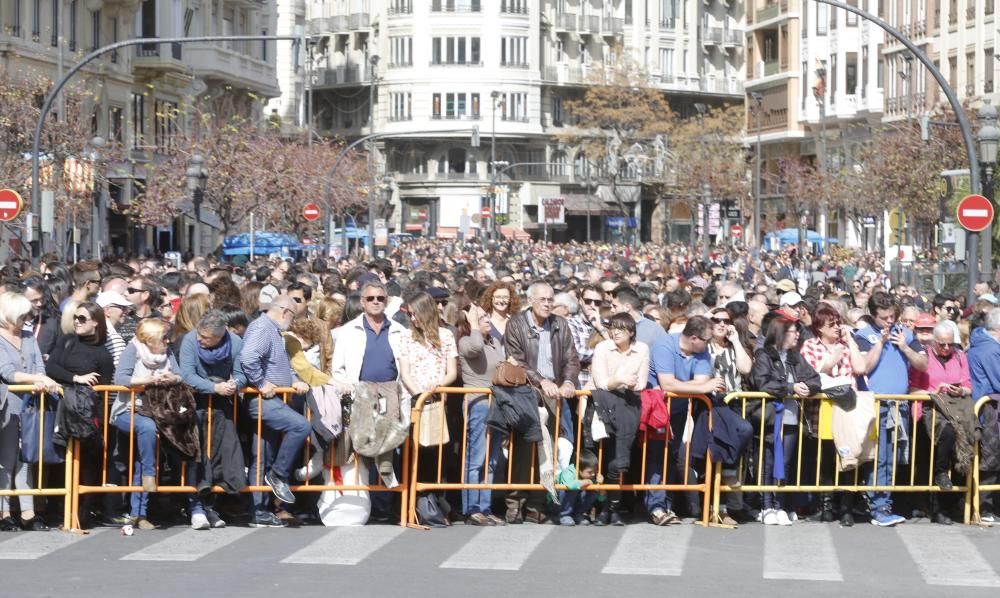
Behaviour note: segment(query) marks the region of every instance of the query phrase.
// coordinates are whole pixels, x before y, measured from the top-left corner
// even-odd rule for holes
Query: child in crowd
[[[567,489],[559,492],[560,505],[559,510],[559,524],[567,526],[580,525],[591,525],[589,514],[595,502],[605,500],[607,495],[603,492],[588,491],[587,488],[594,483],[604,483],[601,474],[597,473],[598,460],[594,453],[586,449],[580,449],[578,457],[579,470],[571,463],[562,468],[557,477],[556,484],[565,485]]]

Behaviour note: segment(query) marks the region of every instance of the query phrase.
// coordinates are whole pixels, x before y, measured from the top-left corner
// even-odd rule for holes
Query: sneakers
[[[996,523],[997,520],[994,514],[989,512],[985,512],[980,514],[980,521],[986,523]]]
[[[142,530],[153,530],[157,527],[144,516],[134,517],[132,524],[135,528]]]
[[[279,477],[273,471],[269,471],[264,477],[265,484],[269,486],[276,497],[283,502],[289,504],[294,504],[296,499],[294,495],[289,488],[287,482]]]
[[[127,524],[131,524],[131,518],[126,515],[113,515],[105,514],[101,519],[101,525],[109,527],[120,527]]]
[[[871,519],[871,524],[881,527],[891,527],[906,521],[904,517],[892,513],[888,511],[880,511],[872,512]]]
[[[762,516],[761,520],[764,525],[779,525],[778,510],[774,509],[766,509],[762,512]],[[784,518],[787,520],[787,513]]]
[[[575,526],[576,522],[572,516],[561,516],[559,520],[559,526]]]
[[[591,526],[591,521],[587,515],[580,515],[575,518],[576,525],[581,526]]]
[[[789,526],[793,524],[793,521],[789,515],[789,513],[781,509],[776,510],[774,519],[775,519],[777,525],[782,526]]]
[[[194,530],[209,530],[211,526],[209,521],[207,517],[204,513],[196,513],[191,516],[191,528]]]
[[[274,514],[267,511],[257,511],[250,520],[248,525],[252,528],[279,528],[286,527],[287,524],[283,521],[277,518]]]
[[[226,527],[226,523],[215,510],[210,508],[205,508],[205,514],[209,523],[212,528],[217,529]]]

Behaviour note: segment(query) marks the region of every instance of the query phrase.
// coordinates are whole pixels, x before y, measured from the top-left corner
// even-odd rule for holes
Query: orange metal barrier
[[[468,407],[464,403],[463,410],[460,456],[460,479],[456,482],[450,482],[442,478],[445,444],[440,442],[436,447],[436,477],[429,481],[419,479],[418,470],[421,457],[419,448],[423,410],[435,396],[441,401],[464,400],[470,395],[487,395],[487,400],[492,401],[492,392],[489,388],[439,387],[432,393],[422,393],[413,407],[411,418],[413,428],[411,432],[411,464],[409,510],[409,524],[417,528],[416,499],[418,492],[443,490],[516,490],[545,491],[538,478],[536,465],[538,456],[534,446],[532,451],[529,483],[516,483],[512,481],[515,438],[507,438],[508,457],[506,481],[491,483],[467,483],[465,479],[468,441]],[[685,443],[683,483],[647,484],[643,483],[591,484],[587,491],[615,490],[632,491],[645,491],[652,490],[701,492],[703,496],[701,525],[708,525],[713,463],[704,455],[704,482],[689,479],[693,459],[690,443]],[[708,410],[710,428],[712,404],[704,395],[682,396],[666,393],[664,399],[669,407],[673,399],[693,400],[688,404],[687,417],[691,416],[694,400],[702,402]],[[557,432],[553,439],[553,473],[557,471],[558,449],[557,437],[561,419],[561,401],[556,401],[554,428]],[[637,433],[637,442],[641,442],[642,464],[639,480],[646,480],[647,434]],[[575,455],[580,447],[582,435],[583,410],[577,408]],[[668,441],[664,451],[662,480],[666,480],[671,457]],[[487,427],[484,466],[488,468],[490,459],[489,450],[492,431]],[[604,440],[600,440],[597,449],[598,473],[602,473]],[[442,437],[446,427],[445,410],[441,408],[437,425]],[[590,397],[590,391],[576,391],[575,398]],[[556,485],[556,489],[564,490],[566,486]]]
[[[887,485],[867,485],[859,477],[860,466],[842,476],[840,456],[835,449],[833,463],[823,459],[823,440],[818,433],[816,438],[808,438],[805,423],[806,401],[831,401],[823,394],[798,400],[800,404],[797,426],[796,459],[788,473],[787,483],[764,485],[763,457],[766,431],[772,424],[766,421],[768,401],[776,401],[772,395],[759,392],[740,392],[728,394],[724,399],[727,405],[737,401],[741,401],[738,413],[747,420],[747,400],[760,400],[760,422],[754,422],[756,430],[752,443],[747,450],[756,449],[757,457],[753,471],[749,471],[751,483],[744,482],[736,489],[722,483],[720,466],[716,468],[712,507],[714,523],[718,524],[722,492],[742,491],[783,493],[792,492],[876,491],[889,492],[946,492],[966,495],[964,519],[967,524],[970,520],[971,474],[965,484],[953,483],[952,490],[943,490],[934,483],[934,457],[937,445],[935,434],[930,434],[928,477],[926,484],[916,477],[916,461],[919,448],[924,446],[918,440],[918,420],[910,415],[908,463],[909,473],[897,478],[899,466],[896,458],[891,461],[891,483]],[[931,418],[932,429],[936,429],[938,413],[931,405],[931,397],[926,394],[900,395],[877,395],[874,406],[875,421],[870,431],[875,451],[873,460],[865,463],[877,464],[879,459],[881,402],[892,402],[896,421],[899,421],[899,400],[926,403],[922,418]],[[803,449],[809,443],[815,446],[815,466],[812,472],[803,468],[811,464],[803,461]],[[898,455],[900,433],[898,425],[892,431],[892,453]],[[747,471],[744,454],[738,467],[740,473]],[[822,482],[832,476],[832,484]],[[833,467],[833,475],[829,476],[828,470]]]
[[[980,479],[981,472],[980,471],[981,449],[980,443],[977,439],[974,454],[973,469],[972,474],[974,481],[971,502],[971,523],[983,525],[991,525],[981,520],[981,491],[990,492],[995,492],[1000,491],[1000,479],[998,482],[989,484],[981,484]],[[979,417],[983,408],[988,404],[992,402],[997,406],[995,401],[989,396],[984,396],[977,401],[974,408],[975,415]],[[970,523],[967,519],[966,523]]]
[[[55,417],[55,411],[46,411],[46,399],[50,393],[38,390],[32,385],[8,385],[8,392],[12,394],[23,394],[39,396],[36,405],[39,412],[39,428],[38,433],[39,463],[31,465],[31,471],[35,473],[34,488],[20,489],[13,488],[14,484],[15,471],[11,470],[11,488],[0,489],[0,495],[5,497],[26,496],[38,497],[45,496],[64,496],[62,528],[68,531],[71,526],[72,464],[75,457],[73,442],[67,443],[65,454],[65,469],[61,486],[47,486],[45,482],[44,441],[45,419],[49,417]],[[20,461],[20,450],[17,459]],[[38,511],[36,506],[36,516]]]
[[[103,403],[103,416],[100,426],[103,438],[101,485],[85,485],[80,482],[80,458],[79,441],[73,441],[77,448],[73,453],[72,503],[71,510],[73,527],[78,529],[79,497],[84,494],[113,493],[143,493],[143,487],[131,485],[134,473],[136,448],[134,420],[135,414],[134,398],[144,390],[140,387],[112,386],[94,386]],[[124,485],[112,485],[108,484],[109,462],[108,448],[110,434],[118,433],[109,419],[115,393],[129,393],[130,424],[127,472]],[[292,492],[361,491],[394,492],[400,494],[402,503],[400,525],[406,525],[407,504],[409,445],[404,442],[399,486],[387,489],[376,475],[377,483],[360,484],[360,468],[365,466],[366,461],[355,452],[353,456],[356,464],[353,483],[331,484],[314,484],[308,480],[298,485],[288,484]],[[271,492],[271,488],[262,482],[265,472],[261,466],[263,421],[262,410],[258,408],[254,426],[256,439],[256,480],[240,489],[240,493]],[[232,398],[232,421],[238,424],[240,414],[239,401],[283,400],[287,404],[290,398],[298,393],[292,388],[279,387],[275,389],[276,397],[266,400],[256,388],[243,388],[240,396]],[[198,490],[193,486],[183,484],[159,485],[160,462],[159,430],[157,436],[157,456],[156,471],[157,493],[194,493]],[[212,420],[215,395],[208,395],[206,436],[201,443],[210,457],[212,448]],[[311,438],[307,438],[303,458],[303,465],[307,465],[312,454]],[[189,461],[181,461],[181,468],[178,480],[186,480],[186,471]],[[311,425],[313,414],[309,405],[304,405],[304,416]],[[210,490],[214,493],[225,493],[225,489],[217,485]],[[334,465],[330,459],[330,480],[334,479]]]

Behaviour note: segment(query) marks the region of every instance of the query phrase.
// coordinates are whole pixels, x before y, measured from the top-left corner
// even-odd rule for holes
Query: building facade
[[[95,162],[109,182],[96,187],[91,214],[83,220],[79,250],[80,257],[143,252],[186,251],[193,245],[194,226],[191,206],[181,206],[185,213],[168,226],[160,228],[137,226],[120,213],[140,192],[147,160],[155,160],[158,150],[173,147],[186,124],[177,114],[191,102],[204,106],[224,105],[259,119],[264,104],[248,99],[247,91],[263,98],[279,95],[275,69],[275,42],[230,42],[207,44],[139,44],[108,53],[91,63],[78,76],[88,90],[97,90],[90,135],[123,144],[131,150],[131,160],[120,163]],[[40,75],[54,80],[90,50],[127,39],[232,35],[266,35],[276,30],[275,1],[231,0],[14,0],[0,4],[0,71],[11,77]],[[217,218],[203,210],[202,247],[213,248],[219,243]],[[62,238],[61,231],[53,231],[53,238]]]
[[[650,84],[662,89],[681,113],[695,102],[721,103],[742,98],[743,60],[742,5],[714,0],[696,3],[679,0],[547,0],[540,5],[526,0],[339,0],[309,5],[306,29],[317,36],[310,54],[312,125],[320,135],[354,138],[372,133],[385,134],[374,143],[374,191],[388,197],[391,207],[384,215],[391,231],[445,238],[483,231],[483,207],[488,206],[493,156],[501,173],[495,210],[497,221],[510,235],[519,232],[555,239],[625,238],[636,223],[643,238],[663,238],[653,201],[643,198],[638,180],[630,204],[633,221],[608,202],[608,191],[576,149],[561,142],[573,121],[565,102],[581,95],[597,74],[629,57],[648,73]],[[473,146],[474,129],[478,129],[479,146]],[[301,103],[282,96],[283,105]],[[678,216],[690,227],[690,214]]]

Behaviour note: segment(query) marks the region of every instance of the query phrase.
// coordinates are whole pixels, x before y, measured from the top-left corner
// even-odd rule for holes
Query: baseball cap
[[[976,299],[980,301],[985,301],[997,306],[1000,302],[994,294],[990,293],[985,294],[981,295]]]
[[[920,313],[916,319],[914,327],[917,328],[934,328],[937,322],[933,315],[926,313]]]
[[[782,279],[774,286],[777,290],[788,293],[796,290],[796,286],[794,282],[789,279]]]
[[[799,305],[803,303],[804,301],[800,294],[796,292],[787,292],[781,296],[779,303],[779,307],[784,306],[789,306],[794,307]]]
[[[127,307],[132,307],[133,303],[116,291],[105,291],[98,294],[96,301],[100,307],[105,308],[112,306]]]

